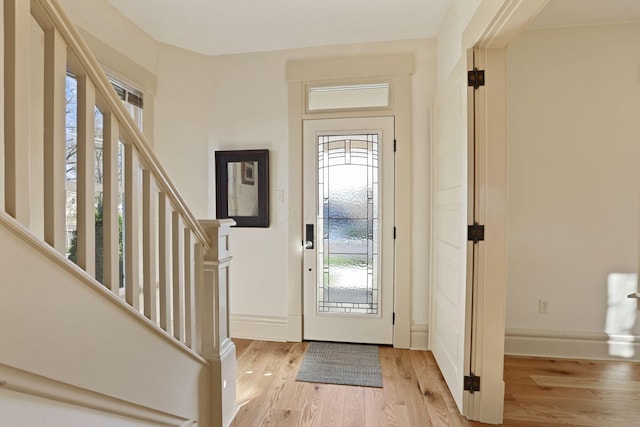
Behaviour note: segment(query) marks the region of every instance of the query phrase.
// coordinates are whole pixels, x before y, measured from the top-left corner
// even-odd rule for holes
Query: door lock
[[[304,248],[307,249],[313,249],[314,247],[314,225],[312,224],[306,224],[306,228],[305,239]]]

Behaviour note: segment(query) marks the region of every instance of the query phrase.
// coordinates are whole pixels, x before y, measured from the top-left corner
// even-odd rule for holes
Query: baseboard
[[[288,321],[287,317],[275,317],[231,314],[230,319],[230,334],[232,338],[239,338],[272,341],[277,341],[286,342],[288,335]]]
[[[428,350],[429,346],[429,324],[424,324],[412,323],[410,330],[410,349],[415,350]]]
[[[505,331],[505,355],[511,355],[541,357],[548,357],[601,360],[619,360],[640,361],[640,336],[609,335],[602,332],[563,331],[528,329],[518,329],[512,328]]]

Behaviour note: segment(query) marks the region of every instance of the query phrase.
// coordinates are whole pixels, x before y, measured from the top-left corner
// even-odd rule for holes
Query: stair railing
[[[206,222],[207,231],[191,212],[112,87],[110,81],[73,24],[56,0],[4,0],[4,172],[0,177],[3,182],[3,221],[14,218],[13,230],[18,224],[28,230],[43,228],[42,239],[48,249],[59,253],[58,260],[68,256],[66,193],[66,79],[70,71],[77,81],[77,173],[75,185],[77,192],[77,235],[75,245],[75,266],[69,261],[69,268],[77,271],[78,267],[94,280],[99,276],[103,286],[147,319],[149,323],[165,331],[177,344],[210,360],[220,360],[221,353],[229,353],[227,300],[218,294],[227,295],[228,275],[225,270],[224,282],[218,282],[220,276],[209,272],[227,266],[231,256],[226,248],[221,259],[210,259],[218,253],[220,233],[228,240],[229,221]],[[30,71],[31,63],[30,42],[32,16],[44,34],[44,77],[42,141],[44,180],[42,211],[34,215],[35,206],[30,206],[33,160],[30,156],[31,106]],[[102,145],[102,239],[96,239],[95,170],[95,109],[100,111],[103,122]],[[96,250],[103,250],[102,266],[96,264]],[[37,218],[44,223],[34,227],[33,218]],[[124,157],[118,152],[119,145],[124,145]],[[119,182],[119,173],[125,178]]]

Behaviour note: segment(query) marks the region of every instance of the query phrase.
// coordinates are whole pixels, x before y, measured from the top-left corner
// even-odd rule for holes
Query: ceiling
[[[317,46],[437,37],[452,0],[159,0],[106,0],[156,40],[207,55],[219,55],[278,50]],[[534,29],[640,21],[640,0],[551,0],[529,26]]]
[[[276,50],[326,45],[426,38],[433,37],[438,34],[451,0],[186,0],[107,0],[115,7],[155,39],[159,41],[208,55],[217,55]]]

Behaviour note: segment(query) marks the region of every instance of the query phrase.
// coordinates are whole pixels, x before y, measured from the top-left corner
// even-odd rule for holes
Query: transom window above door
[[[380,83],[337,85],[308,86],[307,91],[307,112],[315,112],[357,109],[382,108],[386,108],[390,107],[390,82],[378,82]]]

